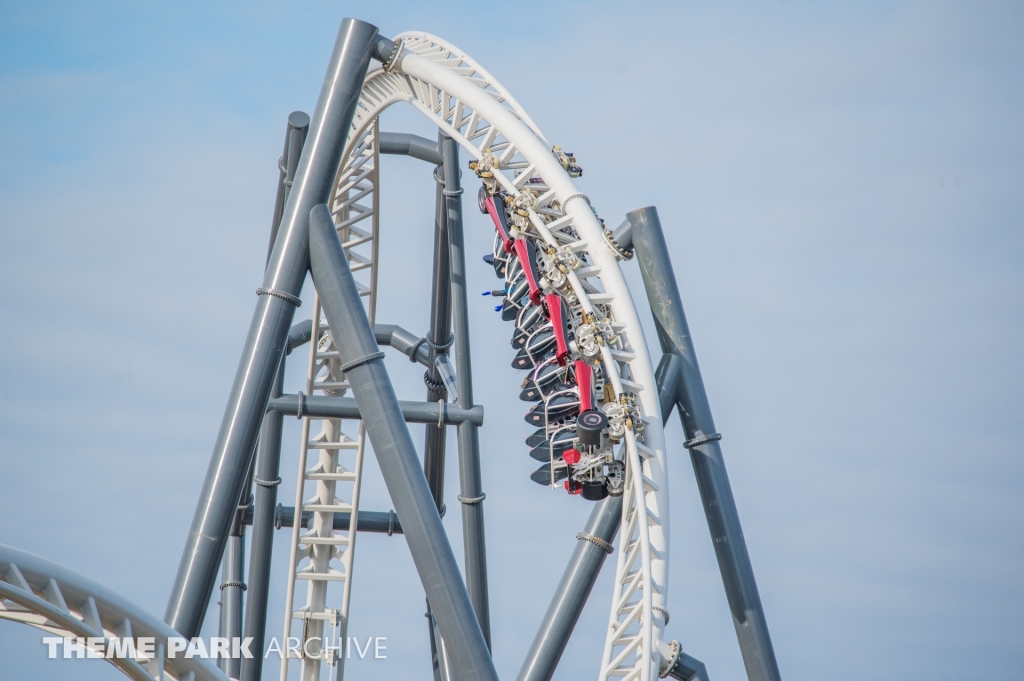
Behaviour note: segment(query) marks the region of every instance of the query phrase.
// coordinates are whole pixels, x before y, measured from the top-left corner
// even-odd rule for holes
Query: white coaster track
[[[358,511],[366,436],[360,421],[355,439],[342,432],[340,419],[303,417],[290,564],[286,595],[285,638],[297,635],[304,649],[302,656],[289,649],[281,669],[281,681],[286,681],[292,660],[299,660],[299,677],[303,681],[317,681],[321,676],[321,666],[336,667],[336,679],[343,676]],[[363,129],[348,153],[346,166],[335,183],[331,206],[338,232],[362,295],[367,298],[369,320],[374,321],[376,301],[378,210],[378,138],[376,124]],[[306,389],[307,394],[342,396],[349,387],[340,369],[339,352],[316,299],[311,327],[316,330],[311,340]],[[300,581],[306,584],[306,605],[295,609],[295,589]],[[335,513],[350,513],[348,527],[342,531],[334,528]],[[331,626],[331,649],[321,650],[327,624]],[[320,431],[310,438],[312,421],[320,422]],[[311,514],[304,533],[301,520],[304,512]],[[339,586],[338,593],[329,593],[330,584]],[[319,453],[315,461],[310,459],[310,451]]]
[[[657,679],[661,644],[667,613],[669,542],[668,494],[662,421],[653,367],[637,313],[614,252],[605,241],[604,229],[588,197],[579,192],[537,126],[499,83],[464,53],[439,38],[423,33],[403,33],[401,51],[388,70],[378,68],[367,74],[335,186],[333,208],[343,243],[374,244],[369,260],[348,250],[353,269],[370,269],[372,283],[365,288],[372,322],[376,271],[377,205],[357,207],[355,202],[372,193],[376,202],[377,160],[374,144],[379,114],[396,102],[410,103],[462,146],[473,160],[496,157],[498,164],[493,176],[504,191],[516,198],[528,189],[538,195],[528,210],[529,224],[524,233],[566,255],[575,254],[585,265],[568,273],[571,289],[584,313],[608,321],[608,333],[617,336],[617,344],[601,344],[601,364],[615,395],[635,394],[643,427],[627,429],[619,457],[626,462],[626,492],[612,606],[599,678]],[[323,628],[325,605],[314,584],[330,578],[329,561],[317,552],[330,550],[344,562],[344,596],[339,613],[342,638],[346,621],[354,532],[347,533],[347,551],[332,545],[321,550],[318,538],[334,536],[328,518],[341,506],[326,506],[314,513],[314,541],[302,542],[299,518],[307,479],[308,418],[304,427],[292,563],[296,571],[289,582],[286,633],[296,620]],[[314,343],[310,363],[310,390],[319,389],[311,378],[322,371],[332,389],[345,389],[342,377],[330,377],[330,360],[316,348],[329,352],[329,335]],[[295,578],[311,579],[306,609],[292,611]],[[352,443],[358,453],[351,506],[356,510],[363,437]],[[302,680],[319,679],[319,659],[303,661]],[[326,421],[320,438],[338,438],[340,431]],[[372,230],[355,226],[372,214]],[[325,453],[320,463],[330,467],[335,459]],[[310,557],[310,566],[299,570],[299,561]],[[326,485],[318,484],[318,493],[329,493]]]
[[[26,624],[37,628],[50,635],[69,640],[63,655],[101,657],[114,641],[139,640],[144,637],[153,639],[150,654],[139,653],[137,659],[109,655],[104,658],[128,677],[137,681],[227,681],[227,677],[210,661],[196,657],[186,657],[179,651],[169,656],[168,639],[178,635],[168,625],[97,583],[35,555],[0,544],[0,619]],[[69,654],[68,649],[75,638],[99,653],[88,654],[83,647]]]

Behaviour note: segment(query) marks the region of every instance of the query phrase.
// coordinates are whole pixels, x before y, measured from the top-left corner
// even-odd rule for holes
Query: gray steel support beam
[[[310,119],[307,113],[296,111],[289,114],[283,154],[279,162],[280,174],[272,222],[271,236],[269,241],[267,259],[268,264],[273,250],[288,195],[293,184],[305,139],[309,129]]]
[[[667,672],[665,676],[684,681],[709,681],[709,677],[704,663],[689,655],[684,652],[680,652],[674,664]]]
[[[260,681],[262,670],[274,530],[274,513],[277,502],[282,424],[282,414],[275,412],[265,414],[262,426],[255,479],[257,484],[250,520],[242,523],[253,525],[248,586],[243,635],[252,638],[253,657],[242,659],[238,677],[243,681]],[[279,164],[281,170],[268,250],[268,263],[275,243],[286,200],[294,181],[309,125],[309,116],[303,112],[296,111],[289,115],[283,155]],[[285,345],[285,355],[290,354],[292,349],[310,341],[312,321],[304,326],[301,322],[291,327]],[[281,396],[286,360],[281,360],[271,391],[271,398]]]
[[[393,324],[374,324],[374,330],[375,338],[378,344],[390,346],[405,354],[413,362],[417,362],[425,366],[430,366],[429,351],[421,341],[422,339],[401,327]],[[308,319],[297,323],[290,330],[286,346],[286,352],[289,353],[309,341],[312,334],[312,320]],[[416,352],[415,357],[411,356],[414,348]]]
[[[403,533],[400,520],[395,512],[359,511],[357,517],[357,531],[362,532],[381,533],[390,535]],[[273,512],[271,529],[292,528],[294,520],[294,507],[278,504]],[[334,530],[348,531],[351,514],[347,512],[339,512],[334,514]],[[250,508],[243,512],[241,518],[243,523],[249,525],[253,523],[254,516],[253,509]],[[314,515],[308,511],[302,514],[302,527],[306,528],[310,518]],[[246,636],[250,635],[247,630]]]
[[[441,141],[447,221],[450,252],[452,307],[455,340],[456,380],[458,393],[457,404],[462,409],[474,409],[466,268],[459,161],[458,142],[448,137],[443,137]],[[490,647],[490,625],[484,513],[479,446],[478,423],[467,421],[458,427],[458,444],[462,511],[465,559],[465,581],[485,639]]]
[[[677,395],[680,388],[681,382],[683,360],[679,355],[672,353],[664,353],[655,372],[655,377],[658,385],[661,411],[663,415],[663,423],[667,423],[668,417],[675,405]]]
[[[425,616],[427,620],[428,630],[428,637],[430,644],[432,671],[432,676],[435,681],[446,681],[442,678],[441,669],[441,652],[437,644],[438,637],[436,623],[430,609],[429,601],[427,601]]]
[[[397,325],[383,324],[374,324],[375,338],[379,344],[388,345],[407,355],[413,361],[428,367],[430,366],[430,354],[424,343],[420,343],[421,338],[417,337],[410,332]],[[416,353],[415,358],[411,353],[415,349]]]
[[[424,377],[427,388],[426,402],[431,403],[448,400],[448,394],[436,366],[436,360],[441,355],[446,355],[451,332],[451,309],[450,260],[446,205],[442,184],[437,182],[435,208],[434,253],[431,303],[430,328],[425,345],[429,346],[429,362]],[[425,441],[423,461],[424,472],[439,512],[443,503],[446,442],[446,426],[436,421],[425,425]],[[442,170],[438,167],[435,174]]]
[[[220,637],[225,637],[225,611],[223,599],[216,602],[219,607],[219,614],[217,636]],[[224,660],[220,659],[217,662],[218,668],[223,670],[224,666]],[[222,572],[223,570],[223,563],[222,565]],[[226,556],[227,551],[225,553]],[[230,544],[230,537],[229,542]]]
[[[608,554],[606,550],[592,542],[578,538],[575,548],[519,673],[517,681],[547,681],[551,679]],[[614,540],[621,522],[622,496],[609,496],[595,504],[587,523],[580,534],[593,537],[610,545]]]
[[[310,341],[312,336],[312,320],[308,319],[295,323],[290,330],[286,340],[285,355],[290,355],[292,351]]]
[[[376,27],[361,21],[346,18],[341,25],[327,72],[280,225],[247,338],[165,614],[165,621],[186,637],[198,636],[214,586],[218,568],[244,481],[255,451],[257,438],[309,262],[308,235],[309,210],[327,200],[341,158],[371,54],[380,50]]]
[[[241,497],[238,502],[227,541],[221,567],[219,636],[230,639],[242,637],[244,617],[244,540],[245,526],[242,519],[245,509],[252,505],[251,492],[254,460],[247,474]],[[222,658],[219,663],[220,668],[231,678],[239,678],[241,660]]]
[[[448,425],[458,425],[467,422],[482,425],[484,417],[484,408],[479,405],[466,409],[454,405],[411,401],[399,401],[401,412],[406,421],[414,423],[437,424],[440,416],[441,422]],[[357,399],[345,397],[302,395],[302,416],[324,417],[348,419],[360,419],[361,415]],[[269,400],[267,409],[298,417],[300,400],[297,395],[286,394]]]
[[[242,518],[244,511],[255,502],[251,492],[255,463],[254,457],[250,465],[228,537],[225,553],[222,562],[222,582],[220,586],[222,609],[222,624],[223,636],[229,639],[239,638],[243,635],[244,617],[245,564],[244,559],[245,543],[244,539],[245,527]],[[222,668],[230,678],[239,678],[241,659],[224,658]]]
[[[429,352],[428,365],[423,377],[427,387],[427,402],[440,404],[447,401],[449,396],[436,365],[437,356],[448,353],[448,342],[451,332],[451,312],[450,257],[447,224],[446,203],[442,181],[437,181],[435,195],[435,208],[434,251],[431,302],[430,329],[426,338]],[[425,476],[439,513],[444,506],[444,481],[446,454],[446,426],[440,422],[425,425],[423,465]],[[432,671],[436,679],[440,681],[441,651],[436,638],[436,630],[428,600],[426,604],[426,613],[432,660]],[[433,171],[435,180],[439,180],[441,170],[440,142],[434,144],[433,150],[438,157],[438,164]],[[415,140],[408,139],[410,147]]]
[[[239,679],[243,681],[261,681],[271,570],[277,487],[280,482],[279,472],[283,421],[281,412],[272,411],[265,414],[260,439],[256,473],[253,480],[256,484],[254,502],[251,513],[247,511],[241,522],[253,525],[252,535],[244,636],[252,638],[251,649],[254,656],[242,659]],[[285,364],[282,358],[271,392],[271,399],[281,396]]]
[[[465,586],[460,578],[457,564],[425,477],[414,445],[386,369],[340,241],[326,205],[319,205],[310,215],[310,242],[311,270],[324,313],[335,335],[341,362],[356,400],[386,485],[403,525],[408,546],[450,657],[456,680],[497,681],[497,675]]]
[[[394,40],[378,35],[374,41],[371,57],[385,65],[394,54],[396,50],[400,45]]]
[[[244,534],[244,526],[239,522],[239,531],[233,531],[229,537],[223,563],[222,574],[221,592],[223,619],[223,635],[229,639],[241,638],[243,634]],[[229,678],[239,679],[241,659],[224,658],[222,669]]]
[[[379,138],[378,149],[381,154],[398,155],[406,155],[437,165],[442,164],[442,157],[438,143],[418,135],[406,133],[399,133],[381,132]]]
[[[550,681],[599,575],[608,552],[593,541],[587,541],[587,536],[611,546],[621,524],[622,498],[609,496],[595,505],[583,531],[577,535],[578,542],[571,557],[519,673],[516,681]],[[662,405],[669,405],[662,409],[663,421],[667,421],[671,412],[681,364],[666,355],[659,366],[657,375],[658,387]]]
[[[677,404],[727,596],[748,678],[752,681],[779,681],[780,675],[719,442],[717,434],[657,211],[653,206],[629,212],[626,217],[632,225],[632,239],[663,351],[677,355],[682,359],[681,381],[677,395]]]

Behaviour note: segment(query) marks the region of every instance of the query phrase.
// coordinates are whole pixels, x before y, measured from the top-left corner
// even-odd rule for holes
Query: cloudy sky
[[[629,209],[654,204],[661,212],[784,679],[1015,679],[1024,663],[1024,387],[1024,11],[1015,3],[687,3],[523,2],[494,6],[477,3],[18,3],[0,2],[0,535],[0,541],[60,562],[162,616],[261,280],[285,120],[291,110],[312,111],[339,22],[344,15],[364,18],[389,36],[413,28],[443,36],[475,57],[511,90],[550,139],[575,152],[586,172],[579,184],[611,224]],[[473,310],[476,392],[488,415],[482,434],[495,659],[501,678],[514,678],[587,513],[587,503],[534,485],[507,341],[510,331],[479,297]],[[673,528],[669,632],[718,679],[742,679],[742,664],[678,421],[668,429]],[[355,570],[352,636],[387,636],[388,659],[352,661],[348,678],[430,678],[422,593],[403,539],[361,535]],[[433,187],[428,166],[390,157],[384,161],[381,320],[425,332]],[[13,679],[119,679],[111,666],[48,661],[37,631],[0,622],[0,676]],[[597,671],[611,589],[608,564],[555,678],[593,678]],[[421,399],[420,371],[392,353],[389,362],[400,397]],[[429,124],[408,109],[386,113],[382,128],[434,136]],[[278,550],[269,634],[281,632],[286,555]],[[282,465],[284,498],[294,489],[298,427],[289,422]],[[392,508],[374,464],[369,465],[363,508]],[[489,249],[490,226],[471,211],[466,228],[471,253]],[[462,553],[458,513],[444,519],[457,555]],[[485,265],[470,263],[475,288],[493,286]],[[455,458],[448,467],[449,507],[458,484]],[[301,361],[288,374],[291,392],[302,384]],[[635,262],[626,277],[640,284]]]

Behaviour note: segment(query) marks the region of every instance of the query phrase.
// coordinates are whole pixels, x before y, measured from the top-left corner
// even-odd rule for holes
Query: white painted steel
[[[109,590],[73,572],[39,557],[11,547],[0,545],[0,619],[21,623],[35,627],[51,635],[67,639],[100,639],[104,651],[114,639],[153,638],[153,653],[148,656],[140,654],[137,659],[112,657],[106,659],[124,674],[137,681],[228,681],[227,677],[210,661],[196,657],[186,658],[179,651],[174,658],[168,658],[168,639],[179,635],[166,624]]]
[[[669,544],[668,488],[661,414],[653,367],[637,312],[615,255],[603,240],[604,228],[590,204],[552,154],[550,144],[516,101],[482,68],[451,44],[425,33],[405,33],[398,36],[404,46],[392,73],[378,68],[367,75],[349,138],[357,141],[374,126],[381,112],[396,102],[406,102],[417,108],[479,161],[489,151],[502,161],[495,178],[514,197],[527,187],[539,194],[538,204],[529,214],[536,235],[552,246],[564,246],[591,259],[590,265],[568,275],[584,310],[599,313],[605,308],[623,342],[618,349],[602,348],[602,360],[616,393],[633,392],[637,394],[646,427],[641,442],[629,432],[621,453],[627,462],[627,490],[612,606],[600,678],[621,677],[648,681],[657,678],[667,605]],[[346,154],[338,184],[358,159],[356,142]]]
[[[281,680],[287,680],[293,660],[298,659],[299,680],[320,681],[324,665],[336,679],[342,679],[352,583],[357,521],[366,437],[362,422],[358,422],[358,435],[354,440],[341,431],[342,420],[307,417],[303,418],[294,519],[291,541],[291,564],[286,594],[285,637],[298,636],[303,654],[296,658],[292,652],[282,663]],[[375,318],[379,211],[378,172],[378,129],[374,123],[354,138],[342,172],[337,177],[330,205],[340,237],[361,294],[367,298],[369,319]],[[307,394],[343,395],[349,384],[340,369],[339,353],[317,298],[314,303],[313,328],[318,330],[311,340],[306,389]],[[347,531],[334,530],[334,514],[350,512],[350,523]],[[295,609],[295,588],[304,581],[306,585],[305,606]],[[306,532],[301,529],[301,515],[304,510],[313,514]],[[334,650],[324,650],[316,640],[327,636]],[[313,421],[320,423],[319,434],[309,437]],[[317,461],[311,463],[311,450]]]

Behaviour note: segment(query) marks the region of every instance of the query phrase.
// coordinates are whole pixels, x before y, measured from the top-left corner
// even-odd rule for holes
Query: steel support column
[[[289,114],[283,154],[279,163],[280,174],[272,222],[271,236],[269,241],[267,259],[268,265],[273,249],[288,195],[293,184],[305,139],[309,129],[310,119],[307,113],[296,111]]]
[[[243,630],[244,525],[239,514],[234,522],[237,528],[233,528],[228,540],[222,570],[221,594],[223,617],[223,635],[230,640],[234,638],[241,638]],[[222,670],[231,678],[239,678],[241,659],[227,658],[222,660]]]
[[[359,511],[356,520],[356,531],[361,532],[381,533],[390,535],[403,534],[400,520],[395,512]],[[274,510],[272,529],[292,528],[294,523],[295,510],[293,506],[285,506],[279,503]],[[334,514],[333,529],[346,532],[350,526],[351,512],[339,512]],[[314,514],[310,511],[304,511],[301,515],[301,527],[308,529],[309,523]],[[250,526],[253,521],[252,509],[247,509],[242,516],[242,522]]]
[[[376,26],[347,18],[342,22],[293,185],[286,201],[281,224],[257,300],[256,308],[165,614],[165,621],[187,638],[199,635],[243,484],[253,456],[260,427],[285,346],[286,339],[309,262],[308,225],[310,208],[327,200],[338,167],[371,55],[380,49]]]
[[[448,681],[442,675],[442,662],[441,655],[443,654],[438,644],[438,637],[436,624],[430,608],[429,601],[426,601],[426,608],[425,617],[427,621],[428,629],[428,639],[430,643],[432,674],[433,681]]]
[[[439,153],[438,164],[433,171],[436,182],[435,205],[434,253],[431,304],[430,329],[426,338],[429,356],[424,378],[427,388],[427,402],[436,402],[440,406],[449,398],[436,364],[437,357],[442,354],[447,355],[451,330],[451,316],[450,257],[447,224],[446,199],[443,193],[443,180],[440,175],[443,168]],[[444,506],[444,481],[446,450],[446,426],[440,422],[425,425],[425,443],[423,461],[424,473],[439,513]],[[440,670],[444,662],[441,658],[443,650],[436,639],[436,627],[427,600],[426,613],[432,660],[432,670],[436,681],[442,681]],[[416,138],[410,135],[407,144],[396,145],[399,151],[412,152]],[[440,142],[434,145],[435,152],[440,148]]]
[[[279,474],[282,432],[282,413],[268,410],[264,418],[260,440],[256,474],[253,479],[256,484],[252,520],[252,536],[244,635],[252,638],[251,648],[253,656],[242,660],[240,677],[241,681],[260,681],[262,673],[274,530],[277,499],[277,487],[280,482]],[[285,363],[282,359],[271,392],[271,399],[280,396],[284,377]]]
[[[632,239],[663,351],[677,355],[682,359],[681,381],[677,395],[677,404],[732,615],[748,677],[752,681],[779,681],[780,675],[728,477],[719,441],[721,436],[716,431],[657,210],[653,206],[629,212],[626,217],[632,225]]]
[[[620,526],[622,511],[622,497],[609,496],[595,505],[583,531],[577,535],[578,542],[575,548],[519,673],[517,681],[550,681],[600,572],[609,551],[601,546],[599,541],[610,547]],[[661,397],[663,421],[667,421],[671,412],[673,399],[678,385],[679,359],[672,355],[665,355],[658,367],[657,376],[659,393]]]
[[[381,154],[398,155],[405,155],[437,165],[443,163],[438,143],[415,134],[380,132],[378,149]]]
[[[465,410],[473,407],[473,394],[465,251],[463,230],[462,193],[459,163],[458,142],[448,137],[443,137],[441,143],[442,154],[444,161],[444,189],[450,250],[452,306],[455,341],[456,379],[458,394],[457,405]],[[483,501],[485,496],[482,490],[478,428],[476,424],[467,421],[458,426],[458,442],[462,512],[465,556],[465,582],[486,641],[490,648],[490,622]]]
[[[421,338],[399,326],[391,324],[378,324],[374,324],[374,333],[378,344],[390,346],[403,353],[413,362],[417,362],[425,366],[429,366],[429,351],[424,347],[425,343],[420,342]],[[290,331],[287,342],[287,353],[310,341],[312,334],[312,320],[308,319],[295,324]]]
[[[298,417],[300,409],[303,416],[355,419],[363,418],[357,402],[354,398],[316,395],[302,396],[287,394],[269,400],[267,409]],[[405,421],[414,423],[437,424],[439,420],[444,424],[457,425],[468,421],[479,425],[483,423],[484,414],[483,407],[479,405],[468,410],[444,403],[428,402],[398,401]]]
[[[443,193],[443,185],[438,181],[436,192],[433,272],[430,323],[430,329],[426,338],[429,349],[429,365],[424,375],[427,386],[427,402],[435,403],[448,400],[448,395],[436,365],[437,358],[441,355],[447,355],[451,330],[451,297],[448,230],[447,225],[446,198]],[[425,426],[425,442],[423,463],[425,475],[439,512],[443,503],[446,436],[445,424],[431,423]],[[442,165],[435,168],[435,178],[439,177]]]
[[[517,681],[550,681],[600,572],[608,552],[595,542],[579,537],[575,548],[519,673]],[[621,524],[622,496],[609,496],[595,505],[581,534],[611,545]]]
[[[242,659],[238,676],[243,681],[257,681],[261,678],[269,591],[270,571],[275,523],[274,517],[277,500],[277,486],[280,482],[279,471],[282,424],[282,414],[274,412],[264,416],[259,443],[257,469],[254,479],[256,486],[252,517],[247,524],[253,525],[248,586],[243,635],[252,639],[253,657]],[[268,263],[273,250],[287,198],[294,181],[310,121],[309,115],[297,110],[289,115],[283,154],[279,163],[280,175],[267,256]],[[271,391],[271,399],[281,396],[285,369],[285,359],[281,360]],[[290,354],[295,330],[293,326],[286,341],[285,355]]]
[[[402,523],[408,546],[450,657],[456,679],[466,680],[497,681],[497,675],[465,586],[460,578],[457,565],[386,369],[340,241],[326,205],[318,205],[310,216],[310,240],[311,270],[324,313],[335,336],[341,362],[356,400],[388,490]]]

